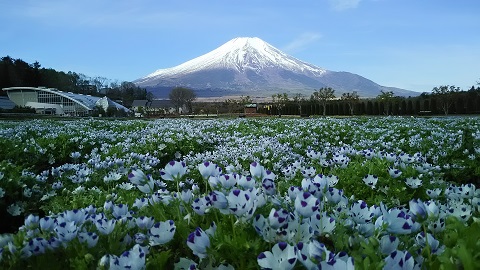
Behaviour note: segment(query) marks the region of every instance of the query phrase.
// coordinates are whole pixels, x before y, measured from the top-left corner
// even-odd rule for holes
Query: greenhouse
[[[30,107],[35,109],[37,113],[42,114],[67,115],[74,116],[86,116],[92,114],[92,112],[98,108],[102,108],[105,112],[109,107],[113,107],[118,110],[122,110],[126,112],[130,112],[130,110],[106,97],[97,97],[89,95],[77,94],[70,92],[64,92],[54,88],[36,87],[10,87],[2,89],[6,91],[9,98],[12,101],[18,106],[23,107]]]

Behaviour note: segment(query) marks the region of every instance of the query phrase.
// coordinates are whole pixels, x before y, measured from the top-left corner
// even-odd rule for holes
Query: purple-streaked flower
[[[262,188],[265,193],[266,194],[270,195],[274,195],[276,193],[276,189],[275,185],[274,180],[268,178],[264,178],[262,182]]]
[[[402,173],[403,172],[398,169],[391,167],[389,167],[388,170],[389,175],[393,178],[398,178]]]
[[[327,188],[329,187],[329,180],[330,178],[322,174],[317,174],[312,180],[312,182],[315,184],[319,184],[318,189],[322,192]]]
[[[404,211],[397,208],[392,208],[388,210],[386,208],[383,204],[381,204],[382,216],[378,217],[375,223],[376,228],[386,226],[387,232],[394,234],[409,234],[418,231],[420,228],[420,224],[416,222]]]
[[[194,232],[190,233],[187,239],[187,246],[192,250],[194,255],[198,256],[201,260],[207,256],[207,250],[210,246],[210,240],[208,234],[205,232],[199,227],[197,227],[197,228]]]
[[[114,229],[116,224],[116,220],[114,219],[109,220],[105,219],[99,219],[94,221],[94,223],[97,229],[101,234],[106,235],[110,234],[113,230]]]
[[[469,220],[472,214],[472,206],[467,204],[461,203],[457,203],[459,204],[454,204],[450,207],[447,209],[447,213],[457,218],[461,221],[465,223]]]
[[[370,174],[366,174],[368,175],[364,176],[363,181],[365,184],[373,189],[375,189],[375,187],[378,181],[378,176]]]
[[[396,236],[390,235],[384,235],[380,240],[380,252],[382,252],[382,254],[387,255],[391,254],[392,252],[396,250],[400,242],[398,238]]]
[[[302,216],[307,218],[311,216],[317,212],[319,208],[320,202],[319,200],[310,193],[308,192],[298,193],[295,202],[295,210]]]
[[[333,254],[335,253],[328,253],[326,260],[320,262],[319,269],[333,269],[331,270],[337,269],[354,270],[354,262],[352,257],[349,257],[347,253],[343,251],[342,251],[335,255]]]
[[[138,232],[140,233],[136,233],[133,237],[134,242],[137,244],[143,245],[148,238],[147,237],[145,234]]]
[[[424,203],[419,199],[413,199],[409,201],[410,214],[411,212],[417,219],[422,220],[426,218],[427,216],[427,209]]]
[[[39,222],[39,217],[32,214],[31,214],[26,217],[25,220],[24,224],[25,228],[30,229],[34,229],[38,228]]]
[[[83,224],[86,219],[86,212],[82,209],[75,209],[73,210],[68,210],[64,211],[63,215],[66,221],[74,221],[75,223],[75,224],[79,225]]]
[[[57,248],[62,244],[60,240],[56,237],[53,237],[53,236],[48,240],[49,246],[47,247],[51,250],[53,250]]]
[[[303,176],[303,177],[310,178],[316,175],[316,169],[313,167],[312,166],[304,168],[301,172]]]
[[[329,187],[333,187],[337,184],[339,180],[338,176],[332,175],[330,175],[326,177],[328,184]]]
[[[149,203],[152,205],[154,205],[158,203],[162,203],[165,205],[169,205],[170,201],[173,199],[171,195],[167,192],[162,191],[158,190],[160,191],[155,192],[151,195],[149,199]]]
[[[334,156],[333,154],[332,161],[333,163],[341,168],[345,168],[347,167],[349,162],[350,162],[350,158],[347,156],[343,154],[335,154]]]
[[[143,193],[144,193],[148,194],[153,192],[154,188],[154,182],[156,182],[152,179],[151,175],[146,175],[139,169],[135,169],[137,170],[132,170],[132,171],[128,176],[129,181],[133,184]]]
[[[436,202],[432,200],[433,201],[428,201],[424,203],[427,213],[428,217],[437,217],[441,214],[440,213],[439,207]]]
[[[203,179],[207,179],[212,176],[215,177],[219,175],[222,171],[222,169],[217,165],[211,162],[207,162],[204,162],[198,165],[198,169]]]
[[[436,233],[444,231],[445,227],[445,218],[439,218],[434,221],[433,221],[428,224],[428,229],[432,232]]]
[[[266,174],[265,169],[263,166],[256,162],[252,162],[250,165],[250,173],[252,177],[256,179],[261,180],[264,178],[265,174]]]
[[[111,211],[113,208],[113,202],[111,200],[107,200],[104,202],[103,209],[104,207],[104,211]]]
[[[466,184],[464,184],[458,188],[459,192],[461,197],[465,199],[471,199],[475,194],[476,188],[474,184],[470,183]]]
[[[255,182],[254,178],[253,178],[249,176],[245,176],[236,174],[237,182],[237,186],[241,187],[244,189],[249,189],[254,187],[255,186]]]
[[[78,234],[78,238],[80,242],[87,243],[87,246],[90,248],[95,247],[97,243],[99,239],[99,238],[97,234],[93,232],[81,232],[79,233]]]
[[[138,198],[136,199],[135,200],[135,201],[132,206],[137,208],[140,209],[146,206],[148,206],[149,202],[148,199],[144,198]]]
[[[228,210],[226,210],[228,206],[228,202],[226,197],[222,192],[218,191],[214,191],[210,193],[209,196],[205,197],[210,204],[211,205],[216,208],[220,210],[221,212],[225,214],[228,213]]]
[[[185,162],[181,161],[170,161],[160,172],[162,179],[169,181],[178,181],[186,174],[187,170],[187,168]]]
[[[238,217],[243,215],[250,211],[254,206],[253,198],[252,197],[252,193],[248,191],[238,190],[240,189],[235,189],[231,191],[230,191],[227,197],[228,205],[229,210]]]
[[[442,191],[442,189],[438,188],[434,189],[427,189],[426,192],[428,196],[432,199],[434,199],[438,198]]]
[[[415,240],[416,244],[422,248],[424,248],[428,245],[431,253],[434,254],[438,255],[442,253],[444,251],[445,247],[446,246],[440,245],[439,241],[433,237],[434,236],[429,233],[427,233],[427,237],[425,237],[425,233],[423,232],[419,232],[415,238]]]
[[[212,186],[213,187],[219,185],[224,189],[229,189],[233,187],[237,182],[236,175],[232,174],[221,174],[215,177],[210,177],[210,180],[209,180]],[[212,185],[212,181],[213,182],[217,183],[214,185]]]
[[[137,187],[142,193],[149,194],[153,192],[154,190],[154,181],[150,176],[147,181],[144,182],[144,184],[137,185]]]
[[[52,185],[52,189],[57,190],[62,189],[63,187],[63,183],[61,181],[57,181],[58,182],[54,182]]]
[[[270,225],[273,229],[278,229],[283,227],[287,225],[289,218],[290,214],[287,210],[283,209],[276,210],[275,208],[272,208],[268,217],[268,221]]]
[[[362,224],[370,222],[374,216],[374,214],[368,206],[365,201],[361,200],[359,200],[351,205],[349,213],[350,217],[358,224]]]
[[[65,221],[60,223],[55,226],[54,230],[58,238],[63,242],[68,242],[70,241],[77,236],[78,227],[76,225],[74,221],[66,222]]]
[[[287,180],[288,179],[292,179],[295,175],[296,173],[292,166],[288,166],[286,167],[281,169],[281,171]]]
[[[272,228],[269,223],[267,219],[262,215],[258,214],[253,220],[252,224],[254,227],[256,231],[265,241],[270,242],[274,242],[278,241],[277,232],[277,230]]]
[[[294,201],[299,193],[303,193],[303,188],[294,186],[292,186],[287,190],[287,194],[290,200]]]
[[[129,215],[128,205],[124,204],[113,205],[113,210],[112,212],[113,216],[117,219],[119,219],[128,215]]]
[[[55,219],[47,216],[45,217],[40,219],[39,221],[40,227],[43,232],[48,232],[52,231],[52,230],[54,226]]]
[[[164,222],[158,222],[153,225],[149,230],[149,241],[151,246],[162,245],[172,240],[174,236],[176,229],[176,227],[173,220],[168,220]]]
[[[147,177],[143,172],[142,170],[138,169],[134,169],[129,173],[128,178],[130,182],[136,185],[141,185],[145,182],[147,181]]]
[[[143,229],[150,229],[153,225],[155,221],[153,217],[139,216],[141,217],[136,218],[135,221],[138,228]]]
[[[185,258],[181,257],[183,258],[180,258],[179,262],[175,263],[174,265],[174,269],[183,270],[198,270],[198,264],[194,261],[190,259]]]
[[[326,212],[321,213],[323,214],[317,213],[309,218],[309,223],[310,225],[313,229],[315,234],[318,235],[323,235],[331,233],[335,228],[336,223],[334,219],[328,216],[327,216]]]
[[[259,265],[262,269],[293,269],[296,263],[297,259],[297,248],[288,244],[285,242],[280,242],[273,246],[272,251],[267,251],[260,253],[258,257],[257,256],[257,261]]]
[[[343,194],[343,190],[335,189],[337,188],[330,187],[325,194],[325,196],[329,202],[336,204],[340,202],[344,197]]]
[[[39,255],[45,253],[46,249],[49,248],[49,242],[43,238],[38,237],[32,239],[23,247],[21,251],[22,257],[26,258],[31,256],[34,255]]]
[[[384,259],[385,262],[384,269],[401,270],[407,270],[420,268],[416,264],[414,259],[408,251],[405,251],[395,250],[388,256]]]
[[[205,198],[207,197],[200,197],[202,198],[197,198],[193,200],[192,204],[191,204],[193,211],[199,215],[204,215],[207,209],[210,205],[209,201]]]
[[[145,259],[146,255],[144,249],[137,243],[131,250],[123,252],[120,256],[110,255],[106,255],[110,257],[108,261],[109,263],[110,269],[124,269],[139,270],[145,268]]]
[[[181,200],[186,203],[190,203],[192,201],[193,197],[193,193],[191,189],[187,189],[189,190],[183,190],[179,193],[178,193]]]
[[[324,244],[317,241],[318,240],[313,240],[308,242],[300,242],[296,245],[297,249],[297,259],[304,265],[306,269],[318,269],[317,265],[314,261],[318,262],[323,260],[324,254],[329,253]]]

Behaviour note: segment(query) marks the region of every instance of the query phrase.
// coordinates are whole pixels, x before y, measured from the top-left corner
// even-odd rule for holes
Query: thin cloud
[[[296,52],[304,50],[308,45],[318,40],[322,37],[321,34],[315,33],[303,33],[303,34],[299,36],[284,47],[283,50],[289,52]]]
[[[330,4],[331,5],[333,9],[340,11],[348,9],[352,9],[357,7],[359,4],[361,0],[329,0]]]

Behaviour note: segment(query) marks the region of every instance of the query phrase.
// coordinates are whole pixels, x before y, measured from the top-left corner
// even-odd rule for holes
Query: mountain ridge
[[[133,82],[138,86],[144,87],[159,98],[167,97],[170,89],[176,86],[188,87],[193,89],[199,97],[210,96],[216,93],[229,96],[236,95],[267,96],[278,93],[300,93],[308,96],[320,87],[331,87],[336,90],[336,94],[355,91],[362,97],[375,97],[382,91],[392,91],[397,95],[418,95],[419,93],[399,88],[382,86],[359,75],[344,71],[338,72],[321,68],[298,59],[283,52],[259,38],[239,37],[231,40],[217,48],[205,54],[171,68],[159,69]]]

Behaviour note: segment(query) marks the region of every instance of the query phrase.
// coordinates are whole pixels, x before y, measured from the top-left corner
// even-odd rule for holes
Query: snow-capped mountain
[[[144,77],[133,81],[137,86],[144,87],[158,97],[167,97],[172,87],[181,86],[194,89],[198,97],[207,97],[241,95],[260,96],[267,97],[277,93],[301,93],[308,96],[316,90],[322,87],[331,87],[336,90],[336,95],[346,92],[357,91],[360,96],[365,97],[377,96],[381,90],[393,91],[398,95],[416,95],[418,93],[400,89],[381,86],[369,80],[358,75],[346,72],[336,72],[327,70],[302,61],[286,54],[259,38],[240,37],[231,40],[214,50],[201,56],[174,67],[165,69],[160,69]]]

